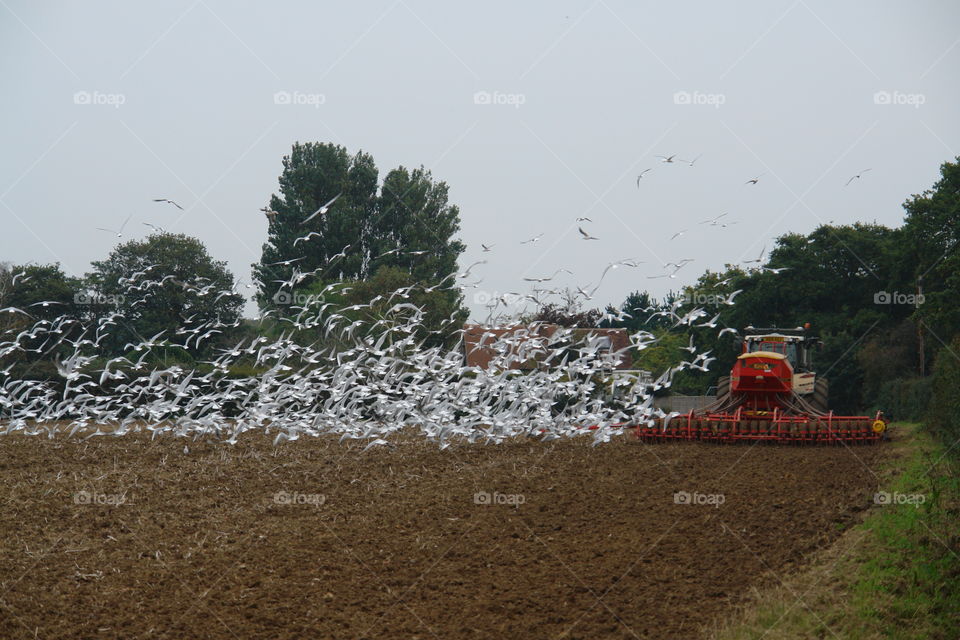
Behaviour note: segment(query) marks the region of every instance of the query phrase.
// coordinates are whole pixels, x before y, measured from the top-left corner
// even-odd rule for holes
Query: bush
[[[927,425],[943,442],[950,446],[960,437],[960,356],[960,336],[956,336],[948,348],[942,349],[937,356],[933,370],[932,392],[927,417]]]
[[[882,383],[877,394],[876,405],[873,410],[881,409],[889,420],[908,421],[918,422],[924,419],[928,409],[932,391],[933,381],[932,377],[920,378],[894,379]]]

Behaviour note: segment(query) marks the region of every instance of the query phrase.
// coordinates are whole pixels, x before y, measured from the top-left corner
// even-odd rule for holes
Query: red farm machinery
[[[812,352],[821,345],[820,339],[809,335],[808,328],[784,329],[748,327],[744,332],[741,351],[729,375],[719,378],[715,400],[701,409],[656,419],[631,428],[639,440],[653,442],[681,440],[698,440],[719,442],[758,441],[789,444],[869,444],[883,440],[887,424],[881,413],[871,416],[837,416],[829,408],[828,381],[813,371]]]

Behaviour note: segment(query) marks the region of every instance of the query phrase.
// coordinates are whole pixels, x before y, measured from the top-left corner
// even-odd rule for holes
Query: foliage
[[[960,336],[957,336],[948,347],[940,351],[934,366],[931,398],[927,417],[928,425],[948,445],[954,444],[960,437],[960,380]]]
[[[436,284],[455,274],[457,259],[466,247],[453,237],[459,230],[459,209],[448,202],[448,185],[435,181],[423,167],[410,171],[400,166],[387,174],[378,194],[378,171],[371,156],[361,151],[351,157],[342,146],[320,143],[295,143],[290,155],[284,157],[279,194],[271,197],[268,209],[268,241],[264,244],[260,262],[253,265],[253,274],[259,290],[258,300],[261,307],[269,307],[278,289],[277,282],[289,281],[295,272],[305,274],[300,283],[365,280],[384,267],[395,267],[408,273],[415,281],[425,285]],[[336,198],[326,213],[311,217],[321,206]]]
[[[137,344],[160,334],[163,340],[174,340],[178,327],[197,327],[209,323],[232,325],[239,321],[244,297],[234,292],[234,280],[223,261],[213,260],[200,240],[181,234],[156,233],[143,240],[133,240],[117,246],[105,260],[92,262],[93,271],[86,276],[92,298],[105,305],[101,312],[121,313],[122,319],[105,343],[110,353],[123,353],[127,343]],[[205,353],[209,350],[209,342],[190,351]]]

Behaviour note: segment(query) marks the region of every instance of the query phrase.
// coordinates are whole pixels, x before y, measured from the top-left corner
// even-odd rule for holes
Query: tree
[[[213,260],[200,240],[181,234],[156,233],[143,240],[133,240],[115,247],[106,260],[92,263],[93,271],[87,275],[87,282],[92,291],[91,297],[106,305],[106,311],[119,313],[121,318],[106,344],[110,352],[121,353],[126,343],[138,344],[159,334],[176,344],[186,346],[188,340],[194,338],[188,349],[195,353],[207,353],[207,344],[195,345],[196,340],[202,333],[182,333],[177,338],[177,329],[184,328],[188,330],[208,325],[221,332],[238,321],[244,300],[242,296],[234,292],[234,279],[227,269],[225,262]]]
[[[902,261],[904,265],[902,281],[905,292],[914,292],[917,285],[922,284],[924,291],[924,302],[917,308],[916,316],[926,332],[931,333],[931,347],[938,349],[949,343],[953,337],[960,334],[960,260],[960,253],[957,249],[960,244],[960,157],[954,162],[946,162],[940,167],[941,178],[928,190],[909,199],[903,206],[907,214],[903,229],[905,254]]]
[[[34,367],[32,363],[53,361],[62,350],[66,340],[76,340],[82,331],[81,318],[89,308],[82,294],[82,286],[79,279],[67,276],[57,263],[44,265],[0,265],[0,308],[17,308],[23,312],[7,312],[0,314],[0,341],[15,340],[20,347],[3,358],[3,364],[10,362],[19,363],[14,372],[18,377],[25,377],[32,371],[50,372],[50,367]],[[72,320],[57,326],[56,335],[52,336],[46,331],[37,332],[33,338],[27,336],[19,337],[20,332],[29,330],[42,323],[48,330],[57,319]]]
[[[434,182],[430,173],[422,168],[411,171],[401,167],[386,174],[381,192],[377,190],[378,171],[371,156],[361,151],[351,157],[343,147],[322,143],[295,143],[290,155],[284,157],[279,194],[270,197],[268,239],[264,245],[260,262],[253,265],[254,278],[258,286],[260,307],[270,306],[281,282],[290,280],[295,271],[304,275],[297,284],[308,285],[314,281],[365,280],[384,267],[396,267],[410,274],[414,281],[423,284],[436,284],[455,273],[457,259],[466,247],[452,237],[459,231],[459,210],[448,202],[448,186],[442,182]],[[309,216],[336,197],[326,214]]]
[[[43,265],[0,265],[0,308],[17,307],[27,311],[33,319],[52,320],[64,315],[78,316],[84,301],[79,295],[82,290],[80,279],[66,276],[59,263]]]

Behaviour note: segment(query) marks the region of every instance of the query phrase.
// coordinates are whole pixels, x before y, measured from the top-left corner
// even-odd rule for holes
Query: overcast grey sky
[[[423,164],[450,185],[451,200],[462,209],[462,238],[468,246],[460,267],[485,259],[472,273],[484,280],[466,295],[475,317],[482,317],[482,296],[530,289],[522,279],[569,268],[554,283],[573,286],[595,283],[608,262],[629,257],[647,262],[638,269],[619,269],[607,276],[593,303],[619,303],[632,290],[647,289],[658,296],[691,282],[706,269],[755,257],[780,233],[810,231],[822,222],[900,224],[903,200],[934,183],[940,163],[960,154],[960,4],[953,2],[863,2],[769,1],[748,3],[575,1],[462,3],[431,1],[237,3],[214,0],[188,0],[157,3],[0,1],[0,65],[5,86],[0,96],[0,259],[16,263],[57,261],[76,276],[107,255],[118,238],[95,227],[117,227],[132,213],[124,238],[147,236],[146,222],[198,237],[246,283],[266,235],[267,220],[258,210],[276,190],[282,158],[294,141],[329,141],[372,154],[381,170]],[[672,279],[659,278],[664,261],[695,258]],[[697,224],[724,213],[737,224],[724,228]],[[600,240],[582,241],[575,220],[582,215],[594,220],[583,227]],[[663,164],[654,156],[674,154],[697,164]],[[186,213],[150,200],[168,196],[185,206]],[[845,188],[847,179],[867,168],[873,169]],[[519,243],[543,232],[538,244]],[[497,245],[484,255],[479,243]]]

